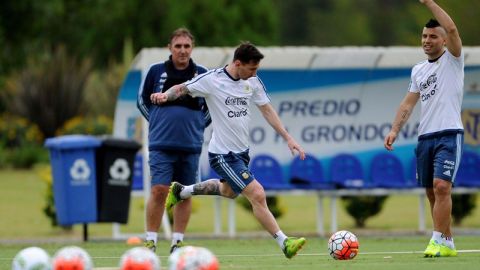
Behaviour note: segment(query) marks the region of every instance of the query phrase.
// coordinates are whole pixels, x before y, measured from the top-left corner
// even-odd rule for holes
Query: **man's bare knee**
[[[166,196],[168,193],[169,187],[165,185],[156,185],[151,188],[151,196],[154,198],[159,199]]]
[[[450,196],[451,192],[451,183],[447,181],[439,179],[437,181],[437,178],[434,182],[434,192],[436,197],[439,196]]]

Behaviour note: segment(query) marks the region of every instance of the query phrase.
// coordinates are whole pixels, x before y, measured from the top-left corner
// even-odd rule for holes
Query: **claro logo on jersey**
[[[462,121],[465,129],[464,132],[465,143],[473,146],[477,146],[480,145],[480,109],[466,109],[462,111]]]
[[[438,91],[436,81],[437,83],[437,76],[435,72],[434,74],[430,75],[427,80],[426,82],[422,82],[420,83],[421,97],[421,101],[424,102],[426,101],[435,95],[436,91]],[[433,88],[432,86],[433,84]]]
[[[234,118],[246,116],[248,114],[248,110],[246,108],[244,109],[243,109],[239,111],[228,111],[227,115],[228,115],[229,118]]]

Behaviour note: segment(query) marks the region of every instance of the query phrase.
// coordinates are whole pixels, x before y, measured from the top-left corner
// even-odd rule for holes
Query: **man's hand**
[[[391,131],[387,134],[387,135],[384,140],[384,146],[387,150],[391,151],[395,148],[393,148],[393,143],[395,142],[397,135],[395,132]]]
[[[167,101],[168,97],[166,93],[153,93],[152,95],[151,93],[150,99],[153,104],[157,104],[156,105],[165,103]]]
[[[306,156],[305,153],[305,152],[301,146],[293,139],[290,139],[287,143],[290,150],[293,156],[295,153],[295,151],[298,151],[299,155],[301,160],[304,160]]]

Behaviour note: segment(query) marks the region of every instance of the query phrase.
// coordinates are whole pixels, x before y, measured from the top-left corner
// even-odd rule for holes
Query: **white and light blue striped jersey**
[[[421,108],[419,131],[419,136],[446,130],[463,130],[463,125],[461,119],[461,106],[463,98],[464,74],[464,55],[463,50],[459,57],[455,57],[447,50],[440,58],[435,61],[430,61],[426,60],[414,66],[412,70],[410,85],[408,91],[420,94]]]
[[[185,83],[186,86],[193,97],[204,97],[208,107],[212,121],[213,134],[209,146],[208,151],[212,153],[222,154],[226,154],[231,151],[235,153],[243,152],[249,148],[249,125],[251,114],[251,110],[250,106],[252,102],[258,106],[266,104],[270,102],[264,85],[258,77],[252,77],[246,80],[232,78],[227,72],[225,68],[219,68],[198,76]]]

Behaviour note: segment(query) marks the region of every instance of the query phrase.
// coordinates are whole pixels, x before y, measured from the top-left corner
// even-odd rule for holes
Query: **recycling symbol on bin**
[[[119,158],[117,159],[116,159],[112,165],[109,170],[110,176],[111,177],[110,182],[111,184],[122,185],[129,185],[128,180],[131,174],[130,167],[129,169],[128,163],[125,159]]]
[[[70,169],[70,175],[74,181],[78,183],[83,182],[87,182],[90,176],[91,172],[90,168],[87,163],[85,159],[79,159],[75,160],[71,168]]]

